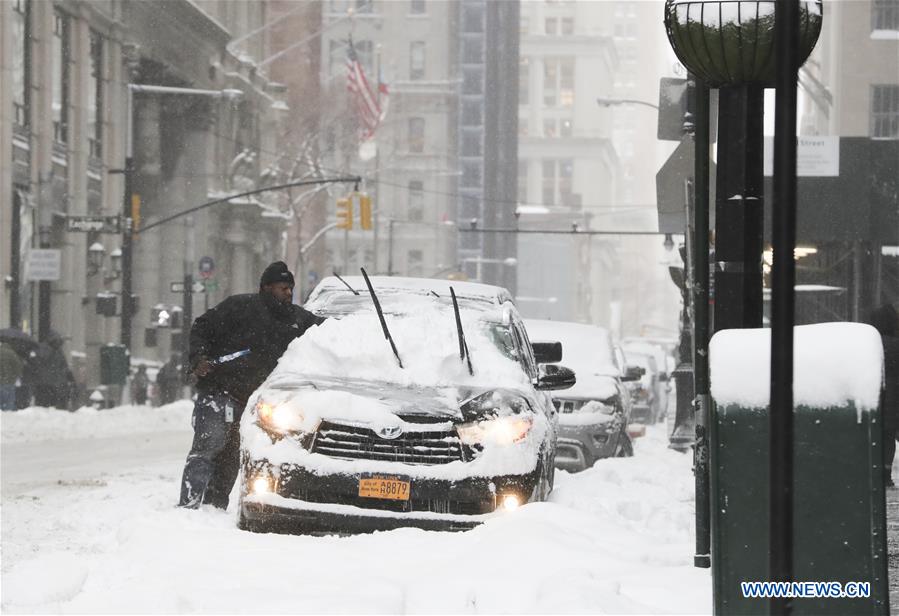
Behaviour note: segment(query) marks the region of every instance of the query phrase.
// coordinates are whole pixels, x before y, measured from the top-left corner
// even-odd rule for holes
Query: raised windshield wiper
[[[468,373],[473,376],[473,370],[469,352],[462,325],[461,317],[456,296],[453,288],[450,286],[450,291],[454,310],[459,342],[460,355],[460,359],[467,362]]]
[[[393,352],[397,360],[399,367],[404,368],[393,339],[388,329],[385,318],[378,299],[368,276],[364,268],[360,268],[365,281],[371,296],[379,318],[385,338],[389,341]]]
[[[352,292],[356,295],[360,295],[360,293],[349,285],[336,271],[332,273],[336,277]]]

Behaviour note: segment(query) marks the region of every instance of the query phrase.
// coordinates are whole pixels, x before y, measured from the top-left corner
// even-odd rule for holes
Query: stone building
[[[144,228],[183,210],[221,196],[262,186],[285,106],[267,78],[255,70],[252,56],[235,54],[228,48],[233,26],[251,23],[249,15],[265,3],[206,3],[183,0],[42,2],[20,0],[0,3],[0,38],[3,62],[0,92],[0,192],[4,205],[0,222],[4,247],[0,268],[6,281],[0,313],[3,322],[43,336],[50,326],[64,335],[69,352],[86,355],[88,385],[97,383],[99,347],[130,338],[132,359],[164,361],[183,341],[176,314],[193,314],[230,293],[254,291],[262,266],[283,253],[284,215],[276,198],[250,198],[233,202],[141,232]],[[118,216],[125,212],[134,215],[132,302],[121,302],[121,234],[67,231],[73,216]],[[40,247],[62,251],[58,280],[34,282],[25,265],[31,252]],[[205,255],[217,264],[206,294],[194,294],[188,307],[185,294],[172,292],[170,283],[182,281],[187,273],[197,278],[197,261]],[[124,167],[129,120],[133,120],[133,189],[141,206],[124,208]],[[192,94],[181,91],[128,93],[128,84],[208,90]],[[122,331],[121,314],[130,305],[134,308],[130,331]],[[244,12],[221,15],[214,10],[227,4]],[[110,311],[109,298],[120,298]]]

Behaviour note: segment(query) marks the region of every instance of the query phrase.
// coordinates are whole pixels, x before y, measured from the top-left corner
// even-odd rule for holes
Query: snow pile
[[[16,412],[5,412],[0,415],[0,435],[4,444],[18,442],[92,437],[97,438],[139,433],[149,433],[167,430],[179,430],[190,425],[193,403],[188,399],[160,407],[128,406],[99,410],[87,407],[71,412],[50,408],[32,407]]]
[[[517,362],[503,355],[486,332],[487,325],[476,313],[462,312],[462,322],[475,376],[469,376],[466,364],[460,359],[456,325],[453,310],[431,303],[420,305],[416,313],[399,317],[387,315],[386,320],[403,365],[400,369],[375,313],[349,315],[339,319],[330,319],[293,341],[266,382],[269,387],[278,387],[280,383],[295,381],[297,376],[360,380],[381,381],[408,386],[442,386],[458,384],[486,387],[528,385],[528,379]]]
[[[163,432],[119,437],[115,459],[97,460],[97,439],[71,438],[66,452],[47,441],[12,443],[3,447],[2,588],[0,603],[3,613],[342,613],[711,613],[710,572],[693,568],[693,514],[691,457],[668,450],[663,427],[650,427],[647,437],[635,441],[636,457],[600,461],[594,468],[574,475],[559,472],[550,502],[530,504],[466,533],[454,534],[408,529],[349,537],[257,535],[235,528],[235,492],[228,513],[209,508],[191,512],[173,507],[190,435],[189,423],[181,433]],[[71,482],[37,485],[33,478],[42,470],[35,464],[9,468],[7,464],[31,453],[53,469],[78,467],[78,476]],[[156,459],[134,458],[135,444],[149,438],[170,444],[171,453],[160,453]],[[140,415],[123,408],[121,412],[78,416],[102,431],[102,422],[119,416],[135,421],[134,432],[144,429]],[[65,432],[67,413],[57,413],[58,431]],[[22,481],[19,491],[7,490],[9,480]],[[39,414],[28,412],[20,418],[38,420]]]
[[[858,409],[869,410],[877,408],[882,381],[883,351],[880,335],[872,326],[855,323],[829,323],[794,327],[794,405],[824,408],[842,407],[851,402]],[[771,329],[722,330],[714,335],[710,343],[710,373],[712,395],[718,405],[737,405],[748,408],[766,408],[770,400],[770,363]]]

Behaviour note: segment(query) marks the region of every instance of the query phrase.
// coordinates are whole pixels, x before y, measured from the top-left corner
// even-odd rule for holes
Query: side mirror
[[[536,363],[541,364],[550,364],[562,361],[562,346],[561,342],[536,342],[532,344]]]
[[[541,366],[540,374],[534,387],[539,390],[556,390],[567,389],[573,386],[576,382],[576,376],[573,370],[564,366],[552,365]]]
[[[628,366],[624,375],[621,380],[624,381],[637,381],[641,379],[645,373],[645,369],[641,367],[635,366]]]

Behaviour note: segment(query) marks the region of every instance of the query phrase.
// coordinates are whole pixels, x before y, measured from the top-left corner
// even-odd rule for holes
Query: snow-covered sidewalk
[[[667,450],[663,425],[637,441],[635,458],[600,461],[593,469],[573,476],[559,471],[550,503],[532,504],[466,533],[450,534],[409,529],[354,537],[302,537],[252,534],[236,530],[234,506],[226,514],[210,509],[187,511],[175,509],[180,475],[191,437],[189,402],[181,402],[159,409],[128,407],[99,412],[87,409],[74,413],[37,409],[2,414],[2,609],[4,613],[563,613],[711,613],[711,578],[707,570],[693,569],[693,511],[691,457]]]

